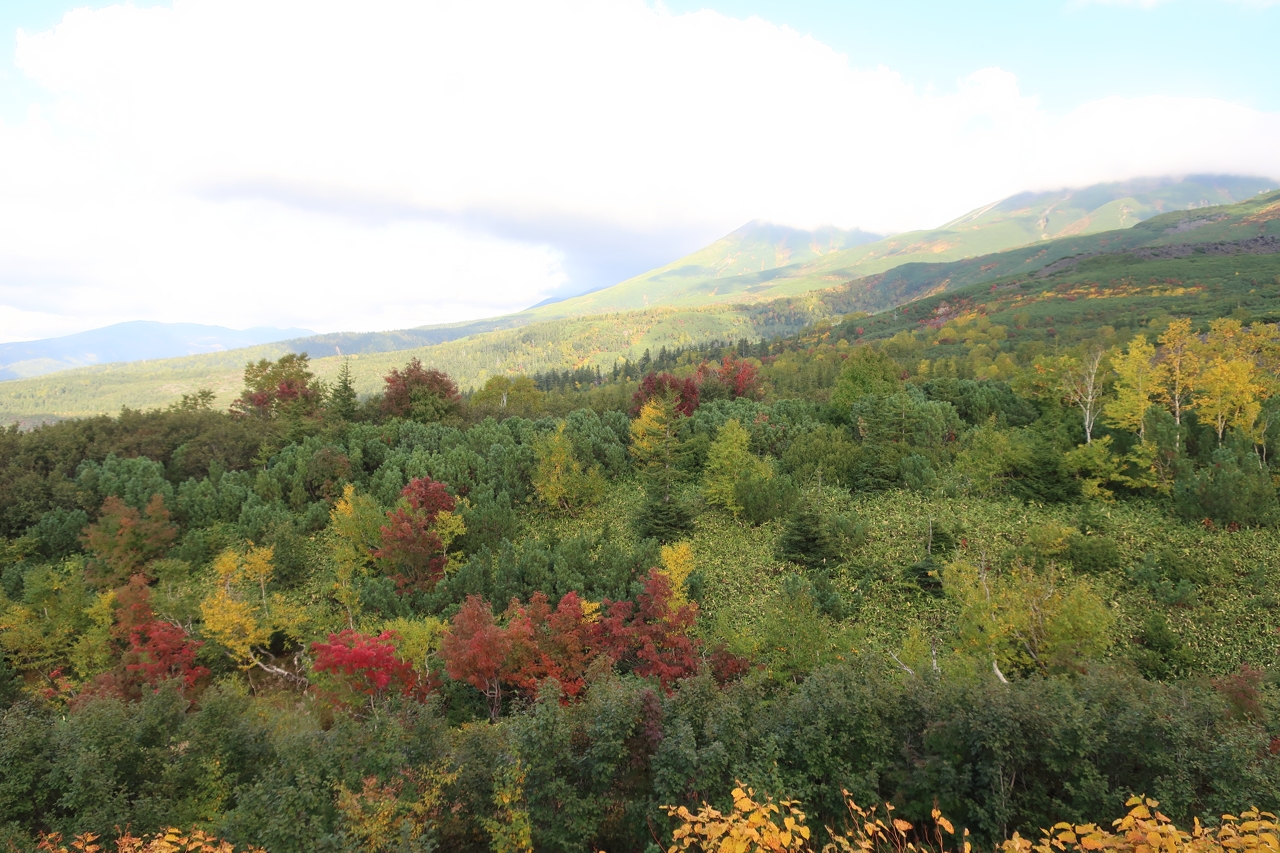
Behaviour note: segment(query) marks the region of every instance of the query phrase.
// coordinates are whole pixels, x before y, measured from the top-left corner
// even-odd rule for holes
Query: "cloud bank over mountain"
[[[46,94],[20,122],[0,127],[0,261],[0,339],[36,338],[127,319],[190,320],[227,325],[303,325],[321,330],[398,328],[502,313],[559,294],[610,284],[695,249],[751,219],[892,231],[933,226],[1005,194],[1145,175],[1223,172],[1280,176],[1280,115],[1214,99],[1098,97],[1064,114],[1049,114],[1006,70],[977,68],[948,91],[916,90],[891,68],[867,68],[810,37],[756,18],[741,21],[710,11],[679,15],[630,0],[481,0],[425,4],[406,0],[175,0],[173,7],[80,10],[47,32],[20,34],[16,64]]]

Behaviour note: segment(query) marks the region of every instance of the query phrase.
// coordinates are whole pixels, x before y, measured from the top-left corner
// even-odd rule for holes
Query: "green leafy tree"
[[[737,419],[730,419],[720,429],[715,440],[710,446],[704,471],[703,493],[708,503],[722,507],[737,515],[742,513],[743,507],[737,496],[735,485],[743,478],[770,479],[772,472],[771,466],[749,451],[750,436]]]

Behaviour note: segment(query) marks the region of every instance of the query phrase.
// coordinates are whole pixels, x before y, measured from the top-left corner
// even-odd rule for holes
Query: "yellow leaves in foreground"
[[[129,831],[115,840],[114,847],[115,853],[237,853],[234,845],[197,829],[187,832],[173,827],[151,835],[135,836]],[[99,843],[100,836],[90,832],[76,835],[69,845],[64,845],[61,833],[50,833],[41,838],[36,849],[45,853],[107,853],[108,847]],[[259,848],[251,846],[244,848],[244,853],[265,853]]]
[[[1113,822],[1114,832],[1091,824],[1075,825],[1063,822],[1045,830],[1039,844],[1015,834],[999,846],[1000,853],[1084,853],[1088,851],[1114,851],[1118,853],[1222,853],[1241,850],[1280,853],[1280,827],[1274,814],[1251,809],[1236,815],[1224,815],[1217,829],[1206,829],[1196,819],[1190,832],[1177,828],[1169,818],[1158,811],[1158,801],[1135,796],[1126,802],[1128,814]],[[683,821],[675,831],[668,853],[814,853],[804,814],[792,800],[758,802],[752,789],[735,788],[733,810],[724,814],[705,804],[695,813],[683,807],[663,807],[670,816]],[[855,804],[848,791],[844,791],[850,821],[843,831],[826,828],[831,841],[821,848],[823,853],[973,853],[966,828],[957,840],[955,827],[936,807],[931,811],[932,827],[918,826],[892,815],[892,804],[868,810]]]
[[[717,851],[721,853],[755,853],[762,850],[771,853],[800,853],[809,849],[811,831],[804,823],[806,817],[795,801],[783,800],[776,803],[770,797],[761,802],[756,802],[754,789],[738,787],[732,791],[734,802],[731,812],[723,813],[705,804],[694,814],[684,807],[664,807],[668,814],[684,822],[673,833],[673,843],[668,853],[683,851]]]
[[[1158,809],[1159,801],[1142,797],[1131,797],[1126,804],[1131,810],[1124,817],[1113,822],[1114,832],[1092,824],[1074,825],[1064,822],[1044,831],[1044,838],[1036,845],[1016,834],[1001,846],[1003,853],[1080,853],[1084,851],[1116,851],[1120,853],[1216,853],[1227,850],[1280,851],[1280,831],[1275,814],[1249,809],[1238,816],[1224,815],[1218,828],[1206,829],[1195,819],[1190,832],[1180,829]]]

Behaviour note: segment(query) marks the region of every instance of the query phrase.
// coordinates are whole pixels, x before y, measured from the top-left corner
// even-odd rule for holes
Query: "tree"
[[[95,689],[133,700],[140,699],[145,688],[154,688],[165,682],[175,681],[184,692],[192,690],[198,682],[209,674],[209,670],[196,664],[196,654],[202,643],[191,639],[183,628],[157,617],[150,604],[150,590],[144,575],[134,575],[128,584],[114,594],[115,621],[109,632],[111,654],[119,654],[119,661],[113,670],[102,675],[95,681]]]
[[[1082,413],[1086,444],[1091,443],[1093,430],[1102,406],[1102,399],[1105,387],[1105,375],[1102,369],[1106,353],[1099,346],[1086,351],[1082,357],[1066,356],[1036,361],[1036,372],[1044,376],[1065,402],[1079,409]]]
[[[527,607],[513,601],[508,610],[508,630],[512,636],[512,652],[503,679],[532,697],[543,680],[553,679],[557,681],[565,699],[577,698],[585,688],[587,671],[591,663],[598,655],[593,638],[593,623],[586,618],[587,605],[574,590],[564,595],[554,610],[550,607],[546,594],[539,591],[532,596]]]
[[[343,496],[337,500],[330,512],[331,553],[335,570],[334,597],[347,612],[348,627],[354,628],[355,619],[361,609],[359,581],[367,573],[373,554],[380,545],[380,528],[386,517],[374,499],[366,494],[357,493],[355,486],[349,483],[344,486]]]
[[[1197,350],[1199,341],[1192,332],[1190,319],[1173,320],[1159,337],[1161,347],[1160,360],[1157,365],[1158,398],[1166,404],[1177,426],[1177,448],[1181,449],[1180,430],[1184,414],[1192,404],[1192,391],[1196,384],[1201,362]]]
[[[512,649],[512,634],[503,627],[496,624],[490,605],[480,597],[470,595],[452,620],[449,629],[442,638],[439,653],[450,678],[471,684],[486,697],[491,722],[496,722],[501,712],[503,678]]]
[[[232,410],[240,414],[266,418],[275,418],[281,416],[297,417],[312,414],[323,401],[323,387],[314,384],[314,375],[309,366],[309,354],[288,353],[274,362],[267,359],[247,364],[244,373],[244,389],[240,397],[232,404]]]
[[[788,518],[778,545],[778,553],[781,558],[808,567],[818,566],[838,556],[827,520],[811,500],[801,500]]]
[[[160,494],[154,494],[141,513],[113,495],[105,500],[98,521],[86,528],[82,541],[92,556],[86,571],[90,580],[102,586],[115,586],[142,570],[147,563],[163,555],[177,538],[178,528],[173,522]]]
[[[477,419],[489,416],[499,419],[516,416],[535,419],[545,411],[544,392],[538,389],[533,380],[526,376],[511,377],[495,376],[488,379],[483,388],[473,394],[469,402],[469,410]]]
[[[1144,443],[1146,414],[1152,403],[1152,398],[1157,391],[1158,373],[1154,366],[1155,349],[1144,336],[1138,335],[1131,340],[1125,353],[1116,352],[1111,356],[1112,365],[1117,377],[1116,398],[1105,405],[1104,414],[1111,425],[1137,433]]]
[[[338,699],[351,706],[356,701],[367,699],[372,707],[377,700],[390,695],[421,697],[425,691],[412,665],[398,656],[396,645],[399,636],[391,631],[384,631],[376,636],[361,633],[352,629],[346,629],[339,633],[329,634],[328,642],[312,642],[311,648],[316,657],[312,668],[315,672],[330,674]]]
[[[259,668],[268,673],[304,687],[308,685],[306,678],[293,671],[276,665],[269,649],[273,635],[296,636],[302,615],[278,593],[268,594],[267,587],[273,575],[274,548],[250,546],[245,550],[226,549],[212,562],[216,588],[199,604],[204,633],[225,648],[232,659],[243,669]]]
[[[339,371],[336,382],[329,396],[329,408],[338,418],[344,421],[351,421],[357,412],[358,398],[351,378],[350,359],[344,359]]]
[[[462,398],[456,385],[448,375],[436,369],[425,369],[418,358],[413,358],[403,370],[394,369],[383,378],[385,386],[381,406],[385,414],[426,423],[457,419],[462,409]]]
[[[860,398],[870,395],[886,395],[894,393],[901,387],[902,371],[899,365],[885,354],[865,344],[853,348],[846,361],[832,394],[832,404],[844,411]]]
[[[632,440],[630,450],[638,465],[643,469],[662,469],[669,470],[674,466],[679,441],[677,435],[677,420],[680,412],[675,402],[668,397],[658,396],[645,401],[630,426]]]
[[[566,432],[566,425],[562,422],[555,432],[543,435],[536,439],[533,446],[536,462],[531,478],[534,491],[542,503],[549,507],[571,514],[583,507],[595,503],[607,487],[597,464],[588,469],[575,457],[573,444]]]
[[[454,514],[456,503],[443,484],[426,477],[413,479],[403,488],[401,505],[386,513],[386,524],[380,528],[380,544],[373,556],[390,568],[392,576],[400,593],[411,591],[429,592],[443,575],[449,563],[447,549],[455,538],[466,531],[461,516]]]
[[[753,360],[741,359],[732,354],[724,357],[720,365],[714,366],[704,362],[700,365],[694,378],[699,398],[711,399],[730,398],[759,399],[763,391],[763,384],[759,372],[759,363]]]
[[[634,601],[604,602],[605,614],[596,625],[596,639],[602,652],[609,655],[615,663],[641,677],[656,677],[663,689],[669,692],[675,681],[698,672],[700,643],[689,634],[696,619],[697,605],[693,603],[676,605],[670,578],[658,569],[652,569],[644,582],[643,589]]]
[[[642,380],[632,399],[632,405],[630,414],[634,417],[642,411],[646,404],[659,399],[667,401],[671,409],[686,417],[692,416],[699,404],[699,396],[697,384],[693,378],[680,379],[669,373],[649,373]]]
[[[749,477],[768,478],[772,473],[772,467],[749,451],[750,436],[737,419],[729,419],[719,430],[708,451],[704,475],[703,493],[708,503],[723,507],[738,516],[744,509],[736,494],[736,485],[740,479]]]
[[[1242,359],[1228,360],[1218,357],[1197,375],[1195,387],[1195,404],[1203,420],[1207,420],[1214,426],[1219,445],[1222,444],[1226,429],[1230,426],[1248,434],[1253,426],[1261,409],[1260,395],[1263,389],[1257,381],[1253,364]]]

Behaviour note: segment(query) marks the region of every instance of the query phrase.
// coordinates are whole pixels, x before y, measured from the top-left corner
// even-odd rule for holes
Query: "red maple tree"
[[[675,681],[696,673],[699,667],[701,644],[688,633],[696,620],[697,606],[692,603],[676,606],[669,578],[657,569],[652,569],[644,582],[643,590],[634,601],[605,602],[606,615],[595,625],[596,641],[603,652],[609,655],[618,666],[643,677],[656,677],[664,690],[669,691]]]
[[[511,654],[503,678],[520,691],[533,695],[542,681],[552,678],[559,682],[565,699],[576,698],[585,689],[587,669],[597,654],[593,637],[593,625],[584,617],[582,600],[575,591],[569,591],[553,610],[550,606],[546,595],[540,591],[534,594],[526,608],[514,600],[508,610],[508,630],[512,636]]]
[[[508,663],[512,649],[512,633],[496,623],[490,606],[481,596],[469,596],[452,620],[450,629],[442,639],[439,652],[450,678],[469,683],[483,694],[487,701],[491,721],[496,721],[501,711],[503,676],[508,674]]]
[[[380,528],[380,546],[372,554],[387,565],[399,591],[430,591],[442,575],[448,559],[442,539],[434,527],[441,512],[452,512],[457,504],[443,484],[426,477],[413,479],[401,492],[406,504],[387,513],[387,524]]]
[[[116,591],[115,621],[110,630],[110,647],[119,660],[114,669],[99,676],[85,695],[106,694],[137,700],[147,688],[155,689],[165,682],[176,681],[183,692],[191,691],[210,671],[196,664],[196,654],[202,643],[191,638],[181,626],[159,618],[152,609],[147,578],[141,574],[135,574],[126,585]]]
[[[338,633],[329,635],[328,642],[313,642],[311,648],[316,657],[312,668],[316,673],[329,673],[338,700],[353,705],[355,697],[367,698],[371,703],[386,696],[395,695],[420,698],[429,692],[429,685],[417,675],[411,664],[398,656],[395,641],[399,638],[395,632],[385,631],[375,637],[351,629],[346,629]]]
[[[645,403],[656,397],[670,397],[674,402],[676,411],[685,416],[692,416],[699,404],[699,392],[696,382],[691,378],[680,379],[670,373],[650,373],[643,378],[633,397],[630,413],[632,417],[636,416]]]
[[[447,374],[436,369],[424,368],[419,359],[413,358],[403,370],[393,369],[384,378],[384,392],[381,404],[383,412],[391,416],[427,421],[439,421],[460,411],[462,400],[458,387]]]

